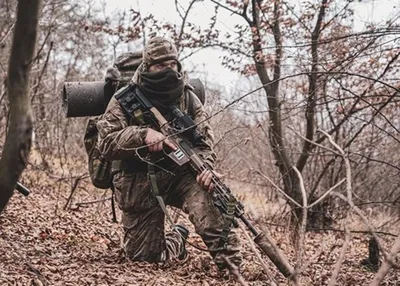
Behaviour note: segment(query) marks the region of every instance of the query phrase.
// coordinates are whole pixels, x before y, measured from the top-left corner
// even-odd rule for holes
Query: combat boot
[[[189,233],[189,230],[183,225],[175,225],[175,227],[173,231],[177,232],[180,236],[182,240],[182,242],[179,253],[178,259],[182,261],[186,259],[188,255],[186,248],[186,244]]]

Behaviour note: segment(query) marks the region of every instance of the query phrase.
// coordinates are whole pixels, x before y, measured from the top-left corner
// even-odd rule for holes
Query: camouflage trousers
[[[133,260],[138,261],[159,262],[164,258],[171,259],[177,256],[183,242],[179,234],[175,232],[164,234],[164,223],[165,215],[150,189],[150,183],[147,177],[147,173],[127,173],[123,171],[116,174],[114,178],[116,201],[123,212],[122,219],[124,230],[124,249],[127,256]],[[163,171],[157,172],[157,185],[166,205],[170,205],[182,209],[188,216],[195,228],[196,233],[201,236],[216,264],[220,268],[230,267],[226,263],[224,257],[228,259],[231,263],[238,266],[242,260],[240,253],[240,243],[233,228],[228,237],[228,247],[223,250],[219,248],[220,236],[224,223],[224,219],[220,212],[213,204],[211,195],[197,184],[194,174],[186,167],[181,167],[174,172],[175,177]]]

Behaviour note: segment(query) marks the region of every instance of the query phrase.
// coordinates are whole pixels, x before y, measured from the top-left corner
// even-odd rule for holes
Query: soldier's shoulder
[[[102,117],[98,120],[104,121],[105,120],[113,120],[121,118],[125,118],[125,115],[123,109],[120,104],[118,100],[117,100],[114,95],[110,100],[106,109],[105,113],[100,116]]]

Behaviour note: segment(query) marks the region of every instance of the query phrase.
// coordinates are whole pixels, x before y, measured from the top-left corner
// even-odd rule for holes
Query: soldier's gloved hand
[[[212,178],[213,174],[219,178],[223,177],[222,176],[222,175],[214,171],[207,170],[203,170],[202,173],[198,174],[196,178],[197,181],[199,185],[210,193],[212,193],[214,189],[214,185],[212,181]]]
[[[163,144],[164,144],[169,147],[173,150],[175,151],[177,148],[174,144],[161,133],[153,129],[149,128],[148,129],[147,134],[144,140],[145,144],[148,146],[149,152],[153,152],[162,151],[163,149]]]

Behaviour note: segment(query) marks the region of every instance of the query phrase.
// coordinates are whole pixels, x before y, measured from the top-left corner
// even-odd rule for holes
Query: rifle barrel
[[[259,234],[258,232],[253,225],[249,222],[247,218],[242,214],[243,215],[239,215],[241,216],[239,217],[242,221],[252,233],[253,235],[257,237]]]

